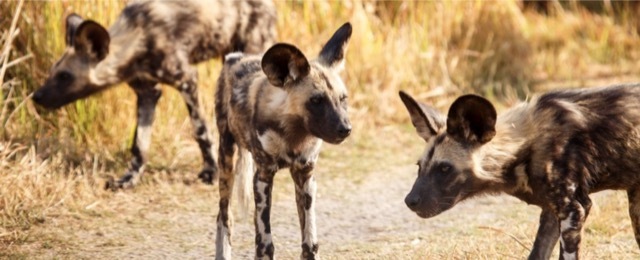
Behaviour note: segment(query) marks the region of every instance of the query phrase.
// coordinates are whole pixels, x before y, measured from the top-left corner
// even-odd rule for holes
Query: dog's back
[[[531,120],[527,128],[531,130],[529,140],[533,154],[533,160],[539,167],[543,167],[543,161],[548,157],[553,157],[565,162],[566,168],[564,173],[577,173],[583,175],[578,178],[585,187],[592,187],[591,192],[606,189],[621,189],[631,186],[640,182],[640,114],[640,85],[620,85],[611,87],[574,90],[553,91],[540,96],[530,110]],[[554,176],[558,178],[565,178],[570,176]]]
[[[275,24],[276,20],[276,14],[275,7],[271,1],[265,0],[239,1],[213,0],[192,0],[188,1],[137,1],[130,4],[124,9],[119,19],[111,28],[111,33],[115,35],[119,34],[136,33],[141,29],[147,36],[147,44],[153,44],[160,49],[170,48],[174,51],[182,51],[187,54],[190,63],[195,63],[236,51],[255,53],[261,52],[274,43],[276,36]]]

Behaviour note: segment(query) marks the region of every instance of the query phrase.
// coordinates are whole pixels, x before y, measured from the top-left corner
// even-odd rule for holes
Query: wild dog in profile
[[[66,18],[66,50],[60,59],[52,66],[49,77],[44,84],[32,97],[35,102],[47,108],[55,109],[123,82],[127,83],[137,95],[137,126],[131,151],[133,155],[128,171],[117,182],[108,184],[113,189],[132,186],[136,184],[147,160],[147,152],[150,142],[156,104],[162,93],[160,84],[167,84],[179,90],[188,108],[195,137],[202,154],[204,166],[198,177],[207,183],[215,182],[217,170],[209,131],[202,114],[197,95],[197,71],[194,64],[235,51],[242,51],[258,54],[274,43],[276,35],[275,28],[276,17],[274,4],[267,0],[235,1],[216,0],[212,1],[139,1],[128,5],[108,31],[102,25],[90,20],[85,20],[74,13]]]
[[[274,259],[274,249],[270,225],[271,201],[274,175],[280,169],[289,167],[296,189],[296,200],[302,235],[302,259],[313,259],[317,258],[318,248],[315,220],[315,203],[316,185],[313,172],[323,141],[338,145],[350,135],[351,126],[347,113],[347,90],[338,73],[344,68],[344,56],[352,30],[351,25],[347,23],[338,29],[322,49],[317,60],[308,60],[296,46],[283,43],[275,44],[262,56],[245,56],[239,53],[227,55],[218,84],[216,99],[216,112],[217,124],[220,135],[219,150],[220,175],[219,179],[220,207],[217,224],[216,259],[231,259],[231,246],[230,242],[232,217],[229,206],[234,180],[233,158],[237,148],[239,153],[236,170],[239,178],[252,179],[255,205],[256,259]],[[244,186],[251,186],[251,181],[245,181]]]
[[[452,207],[461,201],[482,194],[506,193],[541,208],[540,225],[529,259],[548,259],[554,246],[560,237],[560,259],[578,259],[582,229],[592,204],[588,194],[608,189],[620,189],[628,191],[629,209],[636,240],[640,244],[640,84],[635,84],[586,89],[554,91],[542,95],[530,102],[517,105],[498,117],[492,104],[482,97],[471,95],[460,96],[451,106],[446,117],[427,105],[418,102],[404,92],[400,92],[400,96],[409,112],[412,122],[419,134],[427,143],[426,150],[418,162],[419,169],[417,179],[411,191],[405,198],[406,205],[424,219],[432,217]]]

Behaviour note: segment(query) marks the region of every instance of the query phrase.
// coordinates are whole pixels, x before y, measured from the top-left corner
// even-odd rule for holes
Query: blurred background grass
[[[351,92],[354,121],[365,128],[406,119],[396,97],[398,89],[404,89],[438,106],[446,105],[450,96],[471,92],[500,100],[526,97],[536,86],[555,81],[579,81],[594,77],[637,74],[639,53],[638,46],[639,4],[635,2],[571,2],[527,3],[528,9],[520,1],[501,1],[500,5],[489,1],[414,1],[406,2],[344,1],[277,1],[279,39],[299,46],[311,57],[334,30],[346,20],[354,24],[354,33],[348,54],[345,77]],[[127,87],[118,87],[94,97],[77,102],[53,113],[39,109],[30,102],[17,106],[44,81],[49,67],[60,55],[64,47],[64,19],[71,11],[106,25],[111,24],[126,3],[119,1],[99,1],[90,3],[82,1],[29,2],[25,3],[18,20],[19,36],[13,41],[10,58],[32,55],[29,59],[7,69],[5,80],[12,83],[3,86],[2,107],[14,116],[2,118],[2,140],[18,140],[35,144],[46,150],[69,149],[95,149],[100,152],[122,151],[130,143],[122,136],[132,136],[134,96]],[[212,115],[213,89],[220,67],[219,61],[213,60],[200,66],[201,96],[208,114]],[[157,125],[167,125],[169,118],[183,118],[185,114],[182,103],[172,90],[166,90]],[[9,28],[17,2],[1,2],[0,28]],[[164,136],[162,129],[157,129],[158,136]]]
[[[508,105],[537,91],[561,86],[570,87],[590,85],[594,82],[617,82],[638,78],[640,71],[640,3],[631,1],[551,2],[525,2],[506,0],[499,3],[492,1],[277,1],[279,39],[299,46],[308,56],[313,57],[336,28],[348,20],[353,24],[354,31],[348,52],[344,77],[350,92],[351,117],[354,124],[354,134],[350,141],[354,150],[373,149],[383,147],[399,150],[404,147],[391,139],[380,141],[380,131],[401,122],[407,130],[408,118],[397,96],[398,90],[405,90],[441,109],[448,105],[453,97],[463,93],[482,94],[501,104]],[[135,125],[135,97],[128,87],[120,86],[52,112],[36,107],[27,97],[44,82],[49,68],[64,49],[64,18],[72,11],[107,26],[113,22],[126,3],[121,1],[26,1],[21,7],[18,1],[1,1],[0,6],[1,47],[0,62],[6,60],[0,91],[0,220],[3,228],[27,227],[50,209],[62,205],[68,209],[106,194],[99,189],[104,174],[117,175],[125,169],[129,156],[128,151]],[[181,170],[194,174],[200,161],[195,143],[191,139],[190,126],[182,99],[173,89],[165,88],[156,117],[148,171]],[[219,59],[200,64],[200,97],[212,129],[214,90],[220,67]],[[18,33],[14,39],[11,35],[13,18],[16,17]]]

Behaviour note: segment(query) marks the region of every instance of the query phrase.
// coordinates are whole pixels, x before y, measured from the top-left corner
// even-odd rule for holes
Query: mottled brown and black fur
[[[217,222],[216,259],[227,259],[231,257],[231,237],[232,219],[229,204],[235,177],[245,178],[244,186],[253,186],[255,207],[256,259],[274,259],[274,248],[270,226],[271,196],[274,175],[280,169],[289,167],[296,189],[296,195],[302,238],[302,259],[313,259],[317,257],[318,247],[315,223],[315,203],[316,185],[313,172],[323,141],[338,145],[349,136],[352,128],[347,114],[347,90],[339,74],[343,67],[345,51],[352,31],[351,25],[347,23],[337,30],[321,51],[318,59],[310,60],[295,46],[283,43],[275,44],[262,56],[254,56],[235,53],[227,56],[219,82],[216,98],[216,113],[218,129],[220,133],[219,161],[220,171],[219,185],[220,199],[220,209]],[[237,147],[239,157],[234,175],[233,159]]]
[[[499,193],[507,193],[524,201],[542,208],[539,230],[529,259],[548,259],[555,244],[560,238],[560,259],[578,259],[582,228],[591,207],[590,193],[608,189],[628,191],[629,211],[637,241],[640,246],[640,151],[640,84],[596,88],[555,91],[544,94],[532,101],[515,106],[498,117],[492,104],[482,97],[471,95],[461,96],[451,106],[447,116],[442,115],[432,108],[416,101],[402,91],[400,95],[420,136],[427,141],[427,149],[418,163],[419,167],[418,178],[405,200],[408,207],[424,218],[432,217],[452,207],[460,201],[477,195]]]
[[[235,51],[243,51],[249,53],[259,53],[274,43],[276,35],[275,28],[276,17],[274,4],[267,0],[234,1],[216,0],[193,0],[189,1],[135,1],[127,6],[109,30],[94,21],[86,20],[75,14],[69,15],[66,21],[66,49],[61,58],[52,66],[49,77],[44,84],[32,97],[35,102],[47,108],[55,109],[74,101],[96,93],[122,82],[127,82],[137,95],[137,125],[135,137],[131,150],[133,157],[127,173],[118,181],[109,185],[114,189],[135,185],[142,172],[151,138],[151,126],[153,122],[156,104],[162,93],[160,84],[170,85],[180,91],[186,103],[193,126],[194,134],[202,153],[204,166],[199,176],[205,182],[212,183],[216,178],[217,167],[214,158],[210,134],[198,103],[197,90],[197,73],[194,64]]]

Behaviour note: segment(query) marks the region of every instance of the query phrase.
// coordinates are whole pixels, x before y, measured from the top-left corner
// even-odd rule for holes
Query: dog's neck
[[[524,103],[510,109],[498,118],[496,126],[496,135],[491,141],[479,148],[476,159],[480,162],[481,168],[479,175],[489,183],[488,187],[494,192],[505,192],[510,193],[523,187],[518,187],[526,176],[513,175],[517,173],[513,168],[517,166],[519,161],[523,155],[522,150],[527,144],[529,137],[533,134],[532,129],[530,115],[530,104]]]

